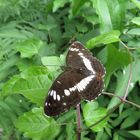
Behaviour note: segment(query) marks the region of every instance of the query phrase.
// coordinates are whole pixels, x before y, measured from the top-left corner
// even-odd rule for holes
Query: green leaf
[[[2,90],[2,94],[0,95],[4,96],[7,96],[11,94],[12,94],[12,89],[15,84],[20,78],[21,77],[17,75],[13,75],[15,76],[11,77],[11,79],[7,81],[4,85]]]
[[[76,25],[78,32],[84,33],[88,32],[88,30],[87,26],[86,26],[82,24],[78,24]]]
[[[89,40],[86,44],[87,48],[91,49],[100,44],[109,44],[114,42],[118,42],[119,40],[120,32],[116,30],[112,30],[114,31],[111,31],[107,33],[103,34]]]
[[[83,109],[83,114],[85,121],[86,125],[89,127],[100,120],[101,119],[107,114],[107,110],[105,108],[99,107],[98,108],[98,103],[96,102],[90,102],[86,103]],[[101,122],[95,126],[90,128],[91,130],[97,132],[102,131],[105,126],[106,126],[108,118],[103,120]]]
[[[113,119],[112,126],[115,127],[116,127],[121,124],[123,120],[135,112],[135,110],[132,106],[131,109],[129,106],[129,108],[125,110],[119,115],[118,116],[114,121]]]
[[[12,138],[17,139],[20,137],[18,135],[17,137],[14,135],[18,134],[17,129],[15,133],[15,130],[14,132],[12,131],[16,129],[15,128],[14,126],[15,122],[19,116],[20,115],[27,110],[29,110],[29,105],[30,103],[26,101],[25,102],[25,98],[21,96],[17,95],[14,96],[7,96],[9,97],[2,99],[1,97],[0,100],[0,115],[1,113],[0,118],[0,131],[2,130],[4,133],[0,137],[1,140],[8,139],[10,138],[8,138],[11,134],[12,136]]]
[[[76,15],[79,10],[84,4],[86,1],[87,0],[72,0],[72,14],[75,15]]]
[[[38,26],[38,29],[42,30],[51,31],[49,30],[53,29],[57,27],[57,24],[54,18],[53,17],[48,15],[47,22],[47,24],[40,24],[42,23],[38,24],[37,28]]]
[[[140,112],[135,111],[134,113],[133,111],[133,115],[129,115],[123,122],[121,125],[121,128],[124,129],[129,127],[133,125],[139,120],[140,116]]]
[[[133,48],[133,47],[136,48],[137,48],[137,53],[140,49],[140,43],[138,39],[136,38],[134,39],[132,39],[128,41],[127,46],[129,46]]]
[[[23,30],[25,31],[19,30],[17,28],[17,24],[18,26],[17,22],[9,22],[9,23],[0,28],[0,37],[5,38],[13,38],[17,39],[14,43],[18,40],[26,39],[30,36],[31,37],[33,37],[33,34],[30,32]]]
[[[47,18],[47,24],[45,26],[47,30],[48,31],[49,31],[57,27],[57,23],[54,17],[50,15],[48,15]]]
[[[113,45],[110,45],[108,46],[102,50],[99,54],[99,56],[104,56],[104,61],[106,69],[106,73],[105,80],[106,86],[108,85],[110,78],[110,77],[117,69],[124,68],[124,66],[127,66],[130,62],[130,54],[127,52],[117,50]],[[115,53],[115,58],[114,56]],[[120,60],[121,58],[121,62]]]
[[[59,9],[58,8],[64,7],[65,4],[69,2],[65,0],[60,0],[62,1],[58,0],[54,0],[53,3],[53,12],[55,12]]]
[[[138,0],[130,0],[137,6],[140,10],[140,1]]]
[[[28,112],[21,116],[19,118],[16,123],[16,127],[21,131],[24,132],[25,137],[28,137],[35,140],[45,140],[46,138],[50,140],[53,140],[58,134],[60,130],[60,126],[55,122],[53,118],[51,118],[43,116],[43,109],[41,108],[36,108],[32,109],[32,111]]]
[[[42,57],[41,60],[43,65],[50,66],[61,66],[61,61],[60,57],[56,56],[45,56],[47,57]]]
[[[123,97],[126,89],[129,78],[130,72],[130,65],[127,66],[127,67],[123,69],[123,73],[119,73],[117,77],[117,84],[115,92],[116,95],[120,97]],[[140,79],[140,73],[139,68],[140,70],[140,63],[138,59],[137,61],[133,62],[132,65],[132,76],[133,74],[131,81],[131,83],[129,87],[128,93],[134,88],[134,84]],[[108,109],[111,109],[112,108],[120,102],[120,100],[115,97],[113,97],[110,102],[108,106]]]
[[[139,138],[140,138],[140,130],[131,130],[133,131],[128,131],[129,133]]]
[[[52,0],[48,0],[46,5],[45,6],[45,12],[47,16],[51,11],[52,13],[53,5],[53,1]]]
[[[119,135],[116,131],[113,135],[113,140],[119,140]]]
[[[62,115],[57,119],[57,123],[60,123],[61,124],[65,122],[70,122],[70,121],[75,119],[76,110],[72,109],[71,109],[66,113],[65,113]]]
[[[37,105],[42,106],[48,90],[52,82],[48,76],[49,74],[48,70],[44,67],[31,67],[25,72],[21,73],[21,76],[11,78],[10,81],[8,81],[4,87],[3,93],[4,95],[13,94],[21,94],[25,96],[27,98],[33,102],[39,104]]]
[[[130,30],[126,33],[128,34],[133,35],[140,35],[140,28],[135,28]]]
[[[136,17],[132,19],[131,22],[137,25],[140,25],[140,17]]]
[[[24,58],[30,58],[34,55],[38,53],[39,49],[43,46],[43,42],[41,40],[33,38],[30,38],[30,39],[19,41],[17,44],[17,48],[15,49],[21,53],[21,57]]]
[[[4,80],[6,77],[6,80],[8,76],[12,74],[15,70],[15,66],[18,62],[19,61],[19,57],[16,55],[11,55],[11,57],[9,53],[10,58],[9,56],[8,60],[6,57],[5,61],[3,61],[0,65],[1,69],[0,67],[0,81]]]
[[[47,66],[47,67],[49,70],[50,71],[54,74],[56,73],[57,76],[59,74],[57,72],[61,73],[59,72],[61,72],[60,67],[64,66],[64,64],[65,56],[62,55],[61,57],[55,56],[50,56],[42,57],[41,60],[43,65]],[[63,58],[64,57],[63,61],[61,58]]]
[[[98,14],[101,27],[100,30],[101,33],[105,33],[110,31],[114,28],[112,28],[112,23],[109,11],[109,8],[107,4],[106,0],[92,0],[93,4],[93,6],[96,10],[97,14]]]
[[[74,121],[70,121],[72,122],[68,124],[67,123],[66,128],[67,140],[71,140],[76,139],[73,137],[76,137],[75,129],[74,124],[73,126]]]
[[[39,51],[39,55],[38,53],[39,59],[45,56],[47,56],[56,55],[57,51],[56,52],[57,48],[57,47],[55,43],[48,43],[50,44],[45,44]]]
[[[113,29],[122,30],[123,30],[124,26],[124,22],[123,22],[125,17],[127,5],[128,3],[128,1],[124,0],[112,0],[114,1],[110,0],[106,0],[108,7],[112,23]]]

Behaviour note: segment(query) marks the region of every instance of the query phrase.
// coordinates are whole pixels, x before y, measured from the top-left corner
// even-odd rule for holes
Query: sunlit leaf
[[[115,91],[114,91],[117,96],[123,97],[126,90],[127,84],[129,79],[130,71],[131,73],[130,66],[129,64],[123,71],[123,72],[118,74],[117,79],[117,86]],[[131,81],[128,91],[128,93],[133,89],[135,84],[140,78],[140,72],[138,70],[140,66],[140,62],[138,61],[134,62],[132,64],[132,76],[133,74]],[[108,109],[112,108],[120,102],[120,100],[114,97],[113,97],[110,102],[108,106]]]
[[[53,12],[54,12],[59,8],[63,7],[68,1],[64,0],[59,1],[61,0],[54,0],[53,5]]]
[[[136,17],[132,19],[132,22],[138,25],[140,25],[140,17]]]
[[[112,31],[107,33],[106,33],[98,36],[89,40],[86,44],[86,46],[90,49],[91,49],[100,44],[109,44],[114,42],[118,42],[119,40],[120,32],[118,31]]]
[[[138,0],[130,0],[137,6],[140,10],[140,1]]]
[[[112,28],[112,23],[109,11],[109,8],[107,4],[106,0],[93,0],[93,6],[96,10],[99,17],[100,24],[101,26],[100,31],[101,33],[105,33],[110,31],[114,28]]]
[[[114,1],[110,0],[106,0],[108,7],[109,11],[112,24],[113,28],[114,29],[122,31],[120,30],[122,30],[124,26],[124,21],[123,23],[125,16],[125,12],[127,7],[128,1],[124,0],[118,1],[120,0],[112,0]]]
[[[13,94],[21,94],[25,96],[27,98],[33,102],[38,104],[39,105],[43,105],[44,101],[45,97],[46,99],[47,92],[52,82],[48,76],[48,70],[44,67],[33,67],[28,69],[27,70],[27,71],[22,73],[21,76],[11,78],[10,81],[8,81],[4,87],[3,93],[4,95]]]
[[[21,116],[19,118],[16,123],[16,127],[21,131],[25,133],[23,134],[27,137],[31,138],[35,140],[39,140],[47,138],[47,139],[52,140],[57,136],[60,130],[60,126],[55,122],[53,118],[50,118],[43,116],[43,109],[41,108],[34,108],[32,111],[28,112]]]
[[[89,127],[100,120],[101,119],[107,114],[107,110],[105,108],[99,107],[97,102],[90,102],[86,104],[83,109],[83,113],[86,125],[88,126],[86,127]],[[107,119],[102,120],[99,124],[96,125],[96,126],[89,128],[92,130],[98,132],[98,131],[102,131],[104,127],[105,127],[107,123]]]
[[[129,30],[127,33],[131,35],[140,35],[140,28],[136,28]]]
[[[18,52],[19,51],[21,53],[21,57],[24,58],[29,58],[38,53],[39,49],[43,46],[43,42],[40,40],[32,38],[18,42],[16,46],[18,47],[16,48]]]
[[[47,57],[42,57],[42,59],[41,60],[43,65],[47,66],[50,71],[56,71],[56,69],[58,69],[62,66],[64,65],[61,63],[61,61],[60,57],[54,56],[45,56]]]
[[[80,1],[82,0],[72,0],[72,12],[74,16],[77,12],[78,12],[81,7],[82,5],[83,7],[83,4],[87,1],[85,0]]]
[[[140,130],[130,130],[132,131],[127,131],[130,133],[139,138],[140,138]]]

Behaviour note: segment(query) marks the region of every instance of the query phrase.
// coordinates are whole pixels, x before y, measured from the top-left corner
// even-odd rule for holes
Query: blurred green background
[[[130,73],[132,74],[131,83],[129,87],[127,99],[137,104],[140,104],[140,19],[140,0],[53,0],[0,0],[0,140],[58,140],[72,140],[76,139],[76,112],[74,108],[65,113],[53,118],[44,116],[43,108],[43,104],[49,89],[54,80],[62,71],[60,67],[49,67],[48,64],[59,65],[65,65],[65,57],[67,48],[67,44],[73,37],[84,44],[89,49],[90,49],[94,56],[101,60],[106,69],[105,84],[105,91],[114,93],[116,95],[122,97],[125,92]],[[88,131],[82,131],[81,139],[84,140],[140,140],[140,122],[139,124],[140,110],[132,105],[126,103],[122,105],[106,119],[92,128],[88,127],[93,124],[107,114],[107,111],[115,106],[119,102],[119,98],[102,95],[95,101],[81,103],[82,127],[84,129],[88,129]],[[128,46],[129,51],[124,47],[123,43]],[[130,66],[132,64],[132,71],[131,73]]]

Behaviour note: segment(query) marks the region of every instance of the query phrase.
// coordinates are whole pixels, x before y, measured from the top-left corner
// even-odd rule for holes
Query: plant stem
[[[133,63],[131,53],[128,46],[120,40],[120,43],[125,47],[128,52],[130,56],[130,63],[131,61],[130,66],[129,81],[128,79],[127,85],[124,96],[123,95],[123,100],[127,100],[125,99],[127,98],[129,91],[128,92],[129,88],[132,78],[132,61]]]
[[[81,119],[80,108],[80,104],[77,104],[76,108],[77,110],[77,140],[81,140]]]
[[[121,97],[109,92],[103,92],[102,94],[111,96],[119,98],[120,100],[124,102],[134,106],[140,109],[140,105],[139,105],[128,100],[124,99]]]
[[[119,103],[110,110],[107,115],[106,114],[103,118],[91,125],[86,129],[82,129],[81,131],[88,131],[89,129],[90,128],[91,128],[103,121],[105,119],[113,113],[123,102],[121,102]]]

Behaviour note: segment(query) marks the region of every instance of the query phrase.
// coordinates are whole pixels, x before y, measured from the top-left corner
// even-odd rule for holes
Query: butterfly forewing
[[[45,102],[45,107],[44,109],[45,113],[49,116],[53,116],[58,115],[63,112],[64,112],[70,108],[70,107],[75,106],[81,101],[81,93],[82,89],[85,90],[81,87],[80,86],[82,85],[76,85],[83,79],[87,77],[78,71],[78,70],[76,71],[72,69],[71,69],[62,73],[55,81],[49,91],[48,96]]]
[[[80,69],[80,68],[84,70],[85,69],[88,74],[94,74],[99,73],[103,76],[105,74],[105,70],[104,67],[99,60],[98,60],[94,57],[93,57],[91,52],[83,46],[80,42],[76,41],[75,43],[74,41],[69,49],[66,61],[67,61],[67,65],[70,67],[76,68]]]

